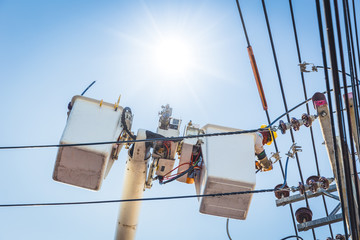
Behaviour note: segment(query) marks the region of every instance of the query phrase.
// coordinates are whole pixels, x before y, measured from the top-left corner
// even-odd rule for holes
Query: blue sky
[[[267,122],[257,91],[246,49],[246,43],[235,1],[80,1],[4,1],[0,2],[0,97],[2,105],[2,114],[0,122],[0,145],[55,144],[59,141],[66,122],[67,105],[73,96],[81,93],[93,80],[97,83],[87,92],[86,96],[115,103],[121,93],[121,105],[130,107],[134,113],[133,132],[140,128],[156,131],[160,106],[169,103],[173,109],[173,116],[181,118],[184,126],[190,120],[203,126],[208,123],[243,129],[254,129]],[[0,203],[62,202],[119,199],[121,195],[124,168],[127,152],[123,149],[99,193],[62,184],[51,180],[57,149],[0,150]],[[0,209],[0,239],[113,239],[119,205],[115,203],[106,205],[5,208]],[[197,199],[143,202],[136,239],[226,239],[225,219],[198,213]],[[289,109],[304,100],[288,3],[283,1],[266,1]],[[233,239],[279,239],[294,234],[289,207],[275,207],[275,198],[271,192],[253,196],[247,221],[230,220],[230,231]],[[273,120],[284,112],[278,81],[260,1],[240,1],[250,39],[258,65],[269,107],[269,114]],[[304,61],[322,65],[314,0],[293,1],[302,57]],[[169,36],[185,40],[191,49],[191,66],[181,74],[168,73],[155,64],[154,48],[160,40]],[[300,131],[295,133],[296,142],[304,148],[299,156],[304,178],[316,174],[309,130],[303,127]],[[195,194],[194,186],[177,183],[161,186],[155,183],[153,189],[145,191],[144,197],[169,196]],[[327,177],[332,176],[318,123],[314,124],[315,142],[318,152],[321,174]],[[257,189],[272,188],[283,180],[277,163],[273,171],[257,175]],[[325,90],[324,75],[321,71],[305,75],[309,98],[316,92]],[[283,159],[292,143],[289,133],[278,137],[278,146]],[[296,186],[300,180],[295,160],[290,160],[288,185]],[[310,205],[316,219],[325,216],[321,199],[310,199]],[[317,239],[325,239],[330,236],[327,226],[316,230]],[[343,232],[342,223],[333,224],[334,234]],[[307,110],[303,107],[290,114],[298,118]],[[313,239],[310,231],[299,234],[305,239]],[[330,211],[338,203],[327,199]],[[294,204],[294,209],[305,206],[303,202]],[[273,146],[268,146],[266,152],[274,152]],[[316,113],[310,105],[311,113]]]

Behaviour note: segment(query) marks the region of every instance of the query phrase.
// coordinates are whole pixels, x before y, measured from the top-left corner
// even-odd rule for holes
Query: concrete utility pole
[[[144,188],[145,180],[146,180],[147,160],[145,160],[146,156],[146,151],[145,142],[136,142],[132,152],[132,156],[128,156],[126,166],[124,179],[122,199],[138,199],[143,197]],[[130,240],[135,239],[136,230],[141,206],[141,201],[136,201],[134,202],[125,202],[121,203],[118,218],[115,240]],[[136,140],[146,139],[146,134],[145,130],[139,129],[137,135]]]

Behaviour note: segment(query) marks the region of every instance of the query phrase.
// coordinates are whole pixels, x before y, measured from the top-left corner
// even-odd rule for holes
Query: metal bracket
[[[300,66],[300,71],[303,72],[317,72],[318,70],[317,71],[317,66],[316,66],[312,63],[308,63],[304,61],[304,62],[297,65]],[[308,66],[311,65],[311,70],[307,70],[307,66]]]
[[[305,199],[305,195],[297,194],[287,197],[286,197],[279,199],[276,200],[276,205],[277,207],[282,206],[296,202],[297,202],[301,201]],[[324,192],[329,193],[337,191],[337,189],[336,184],[332,184],[327,190],[323,189],[320,188],[317,192],[313,193],[310,191],[309,191],[305,193],[308,199],[309,198],[318,197],[318,196],[326,194]]]
[[[299,224],[297,224],[298,232],[305,231],[319,227],[342,221],[343,217],[342,218],[342,213],[341,213],[334,215],[330,215],[327,217],[322,218]]]
[[[274,160],[273,164],[280,160],[281,159],[280,154],[280,152],[276,152],[276,153],[271,152],[272,155],[271,156],[269,159],[270,160],[273,158],[275,158],[275,162]]]
[[[341,209],[341,203],[339,203],[329,215],[329,216],[334,215]]]
[[[289,152],[284,155],[287,155],[289,157],[294,158],[296,153],[298,152],[302,152],[301,146],[297,146],[296,143],[292,143],[294,144],[291,146],[289,151],[287,151]]]

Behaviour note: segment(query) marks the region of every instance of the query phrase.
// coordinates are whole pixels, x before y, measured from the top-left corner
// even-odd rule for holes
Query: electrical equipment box
[[[69,115],[63,134],[59,144],[73,144],[82,143],[101,142],[116,141],[123,130],[121,119],[123,108],[112,104],[81,96],[74,96],[71,103],[72,108]],[[105,144],[101,145],[96,145],[61,147],[59,148],[53,174],[53,180],[92,190],[99,190],[106,171],[107,165],[111,166],[114,160],[111,155],[112,151],[118,145]]]
[[[243,134],[209,137],[203,137],[204,144],[202,145],[203,163],[200,177],[195,180],[196,189],[198,189],[198,194],[207,194],[235,192],[254,190],[256,182],[254,162],[255,156],[254,144],[255,138],[255,134]],[[236,219],[246,219],[252,196],[252,194],[245,194],[241,195],[233,195],[225,196],[200,198],[200,212],[206,214]],[[237,131],[241,130],[209,124],[203,127],[206,134]]]
[[[159,123],[159,126],[157,130],[157,133],[162,135],[165,137],[178,137],[180,134],[180,129],[181,121],[180,119],[170,118],[168,119],[169,123],[166,129],[162,129],[160,125],[162,123]]]
[[[177,173],[179,174],[185,171],[190,167],[191,158],[193,151],[193,147],[195,147],[191,144],[190,144],[183,142],[181,152],[179,163],[179,165]],[[181,182],[186,183],[187,178],[187,174],[186,174],[182,176],[176,179],[176,180]]]
[[[160,158],[158,162],[157,168],[156,175],[161,176],[163,176],[168,173],[172,170],[174,166],[175,160],[171,159],[164,159]]]

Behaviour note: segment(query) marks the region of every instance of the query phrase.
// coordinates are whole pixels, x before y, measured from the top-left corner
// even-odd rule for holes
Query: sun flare
[[[154,50],[155,63],[157,68],[163,73],[173,75],[183,75],[187,73],[192,65],[193,61],[192,51],[189,44],[184,39],[171,37],[161,39],[155,47]]]

